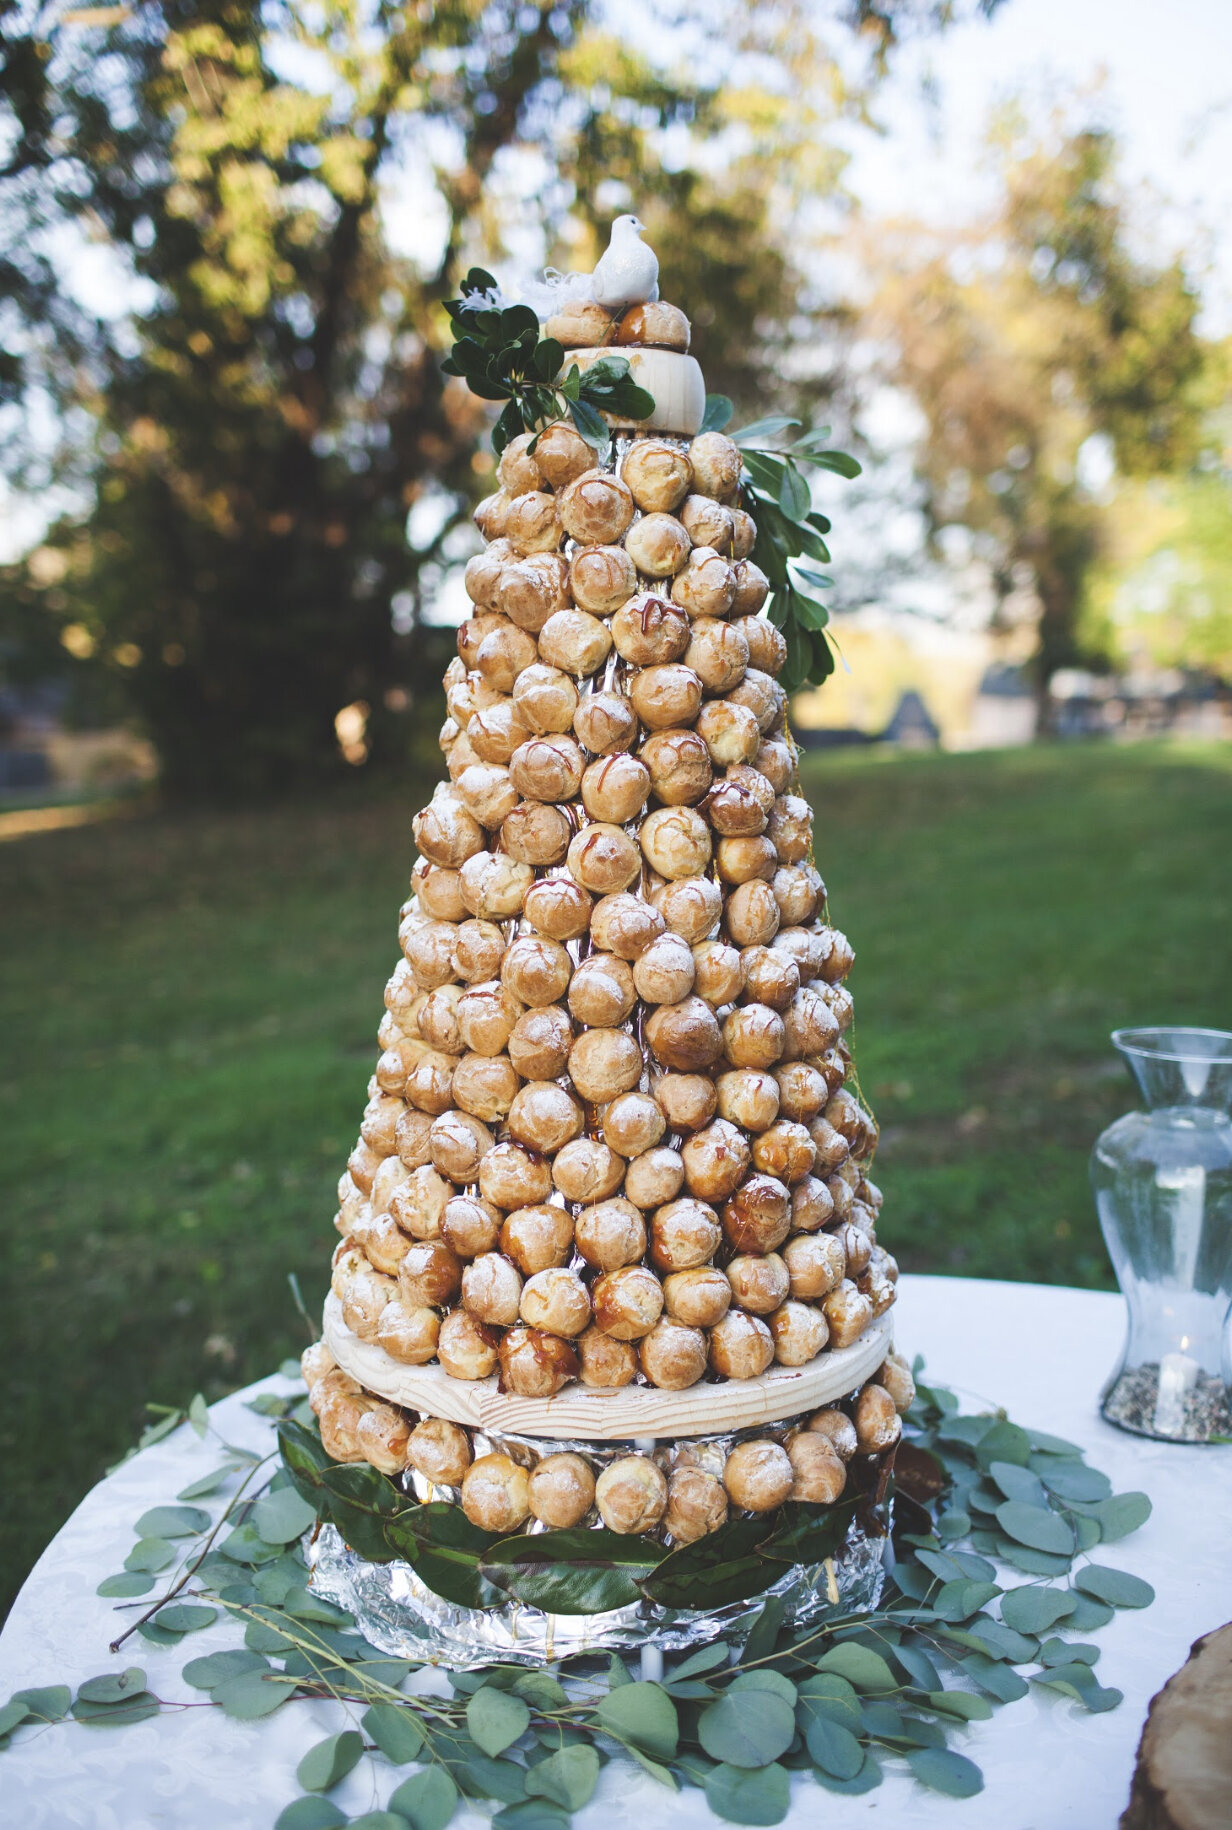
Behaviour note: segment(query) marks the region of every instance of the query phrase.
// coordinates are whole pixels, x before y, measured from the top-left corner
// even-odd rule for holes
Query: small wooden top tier
[[[565,373],[574,362],[584,371],[597,361],[616,354],[628,360],[634,381],[649,392],[655,400],[655,410],[647,419],[638,421],[605,413],[602,418],[614,430],[658,431],[691,438],[700,430],[706,403],[705,382],[699,365],[693,356],[668,350],[632,347],[567,349],[564,360]]]
[[[359,1340],[344,1324],[339,1299],[331,1293],[324,1308],[324,1340],[340,1367],[370,1392],[416,1412],[491,1432],[563,1440],[667,1439],[729,1432],[769,1424],[833,1402],[854,1392],[882,1364],[891,1345],[892,1311],[875,1320],[851,1347],[822,1353],[803,1368],[775,1367],[756,1379],[698,1384],[678,1392],[642,1385],[606,1390],[571,1384],[551,1400],[530,1399],[499,1391],[495,1377],[470,1382],[451,1377],[439,1365],[411,1366],[396,1362],[379,1347]]]

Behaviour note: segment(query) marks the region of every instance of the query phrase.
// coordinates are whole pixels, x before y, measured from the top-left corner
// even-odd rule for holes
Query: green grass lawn
[[[305,1338],[285,1280],[295,1271],[312,1306],[323,1292],[332,1243],[333,1188],[357,1129],[411,856],[410,816],[425,796],[414,782],[398,797],[244,815],[150,816],[0,845],[6,944],[0,970],[5,1208],[2,1326],[6,1366],[3,1580],[14,1586],[73,1504],[139,1432],[143,1400],[184,1401],[199,1387],[211,1398],[268,1370]],[[834,917],[855,942],[860,1079],[884,1127],[877,1174],[887,1196],[883,1236],[907,1268],[1097,1285],[1111,1282],[1086,1187],[1086,1157],[1095,1134],[1132,1099],[1106,1038],[1117,1023],[1173,1021],[1232,1026],[1232,752],[1226,747],[1057,748],[969,757],[812,756],[805,770]]]

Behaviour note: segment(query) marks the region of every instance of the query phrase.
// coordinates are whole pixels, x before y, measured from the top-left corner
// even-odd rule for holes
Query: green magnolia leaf
[[[733,402],[726,396],[719,394],[707,394],[705,408],[700,431],[721,431],[729,424],[734,412]]]
[[[347,1730],[327,1738],[308,1751],[298,1765],[296,1774],[298,1781],[306,1792],[326,1792],[340,1782],[357,1764],[363,1753],[363,1737],[355,1730]]]
[[[743,1666],[755,1663],[773,1654],[781,1630],[787,1604],[782,1596],[769,1598],[761,1607],[750,1629],[738,1662]],[[773,1541],[772,1537],[763,1548],[763,1555]]]
[[[138,1667],[128,1667],[123,1672],[106,1674],[83,1682],[77,1691],[77,1700],[88,1703],[105,1705],[123,1702],[146,1690],[146,1673]]]
[[[705,1792],[708,1804],[715,1815],[729,1822],[746,1825],[773,1825],[782,1822],[790,1807],[790,1776],[783,1767],[772,1763],[752,1772],[729,1763],[717,1766],[705,1779]]]
[[[172,1634],[182,1635],[201,1630],[210,1625],[218,1618],[218,1610],[210,1606],[186,1603],[172,1603],[163,1607],[156,1616],[157,1624]]]
[[[452,1777],[440,1766],[432,1766],[412,1775],[395,1789],[388,1802],[388,1810],[411,1824],[414,1830],[444,1830],[455,1812],[459,1796],[458,1789]]]
[[[647,1597],[665,1607],[694,1608],[723,1605],[728,1602],[747,1599],[771,1586],[782,1572],[757,1554],[758,1547],[769,1537],[774,1527],[766,1514],[756,1518],[731,1520],[699,1541],[671,1551],[639,1585]]]
[[[168,1539],[198,1535],[208,1529],[211,1523],[210,1514],[203,1509],[189,1506],[157,1506],[143,1514],[134,1527],[140,1539]]]
[[[520,1738],[530,1724],[530,1710],[522,1699],[486,1684],[469,1698],[466,1711],[469,1734],[483,1752],[495,1758]]]
[[[790,1703],[770,1690],[754,1689],[728,1693],[706,1707],[698,1718],[697,1737],[704,1751],[734,1767],[751,1768],[768,1766],[789,1748],[795,1733],[794,1711]]]
[[[155,1586],[153,1576],[139,1571],[116,1573],[104,1579],[98,1586],[96,1593],[100,1596],[111,1598],[129,1598],[141,1596],[151,1591]]]
[[[253,1670],[227,1679],[211,1689],[214,1701],[221,1706],[225,1714],[239,1720],[254,1720],[271,1714],[291,1697],[294,1687],[277,1674]]]
[[[378,1703],[368,1708],[361,1719],[361,1725],[384,1755],[395,1765],[404,1765],[417,1758],[424,1744],[424,1736],[418,1720],[409,1708],[401,1708],[394,1704]]]
[[[1008,1626],[1023,1634],[1038,1634],[1047,1630],[1073,1612],[1075,1599],[1071,1592],[1059,1589],[1031,1586],[1023,1586],[1004,1593],[1000,1605],[1001,1616]]]
[[[637,1581],[664,1560],[661,1547],[638,1537],[582,1528],[505,1538],[492,1545],[480,1562],[481,1573],[493,1586],[515,1593],[521,1602],[558,1614],[585,1614],[634,1604],[642,1597]]]
[[[333,1803],[319,1796],[307,1796],[294,1801],[281,1812],[275,1823],[274,1830],[332,1830],[347,1823],[347,1818]]]
[[[610,440],[606,425],[597,410],[581,398],[569,402],[569,413],[580,436],[601,455],[609,448]]]
[[[618,1739],[628,1742],[652,1758],[664,1761],[672,1759],[676,1753],[678,1737],[678,1718],[675,1704],[659,1684],[650,1682],[633,1682],[610,1692],[599,1701],[594,1713],[603,1728]]]
[[[896,1681],[888,1663],[880,1655],[861,1645],[850,1643],[844,1643],[832,1647],[817,1662],[817,1671],[833,1673],[844,1678],[859,1692],[877,1693],[897,1689]]]
[[[759,510],[771,511],[778,509],[778,494],[786,469],[786,461],[783,457],[760,451],[746,449],[743,455],[743,468],[752,480],[759,498]],[[779,519],[781,524],[782,516],[779,510]]]
[[[1155,1599],[1155,1592],[1149,1583],[1131,1574],[1104,1566],[1090,1564],[1075,1574],[1074,1585],[1082,1592],[1113,1607],[1134,1609],[1146,1607]]]
[[[176,1546],[168,1540],[161,1538],[140,1539],[125,1559],[125,1570],[146,1573],[162,1571],[175,1560],[177,1553]]]
[[[11,1704],[22,1706],[31,1720],[51,1723],[62,1720],[68,1713],[73,1698],[69,1688],[63,1685],[43,1686],[16,1691],[10,1700]]]
[[[481,1568],[483,1556],[500,1539],[471,1524],[460,1507],[444,1502],[434,1502],[402,1511],[385,1526],[385,1536],[393,1550],[412,1564],[419,1576],[441,1597],[462,1606],[485,1608],[505,1603],[507,1595],[488,1580]]]
[[[983,1777],[978,1767],[969,1759],[948,1749],[922,1748],[908,1751],[905,1756],[907,1763],[915,1777],[932,1789],[954,1798],[969,1798],[983,1790]]]
[[[808,453],[808,461],[851,481],[862,473],[862,466],[852,455],[835,450]]]
[[[286,1487],[277,1492],[266,1493],[255,1503],[251,1520],[257,1532],[265,1542],[279,1545],[295,1542],[317,1522],[316,1508],[293,1487]]]
[[[600,1768],[598,1753],[591,1745],[572,1745],[563,1747],[532,1768],[526,1775],[525,1786],[527,1795],[546,1798],[571,1812],[581,1809],[591,1798],[598,1780]]]
[[[195,1659],[186,1664],[182,1673],[184,1680],[194,1688],[211,1691],[231,1679],[249,1673],[271,1669],[267,1659],[249,1650],[236,1649],[221,1651]]]
[[[800,520],[806,515],[811,505],[811,498],[807,482],[790,460],[785,465],[778,492],[778,503],[784,514],[791,520]]]
[[[860,1743],[849,1729],[826,1714],[812,1714],[805,1729],[805,1739],[810,1756],[815,1765],[835,1778],[844,1779],[854,1778],[863,1766],[864,1751]]]
[[[759,441],[774,437],[783,431],[800,425],[800,420],[788,416],[777,415],[765,417],[750,424],[732,435],[735,443],[743,448],[756,447]]]
[[[996,1518],[1007,1535],[1032,1549],[1055,1555],[1071,1554],[1074,1547],[1073,1533],[1064,1519],[1046,1508],[1025,1504],[1017,1500],[1008,1500],[996,1508]]]

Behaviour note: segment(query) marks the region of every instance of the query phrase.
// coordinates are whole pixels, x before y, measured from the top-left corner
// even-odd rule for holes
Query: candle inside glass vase
[[[1232,1033],[1175,1028],[1117,1031],[1112,1038],[1135,1076],[1147,1108],[1118,1120],[1099,1138],[1092,1156],[1092,1180],[1101,1226],[1129,1310],[1124,1355],[1103,1394],[1103,1416],[1121,1428],[1166,1441],[1207,1442],[1231,1435],[1232,1338]]]

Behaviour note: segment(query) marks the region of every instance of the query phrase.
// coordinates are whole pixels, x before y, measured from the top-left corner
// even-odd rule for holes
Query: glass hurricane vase
[[[1146,1109],[1125,1114],[1101,1134],[1092,1153],[1091,1174],[1100,1225],[1129,1312],[1123,1355],[1102,1396],[1102,1415],[1120,1428],[1161,1440],[1198,1443],[1232,1436],[1229,1402],[1232,1376],[1232,1033],[1196,1028],[1151,1028],[1116,1031],[1112,1038],[1136,1080]]]

